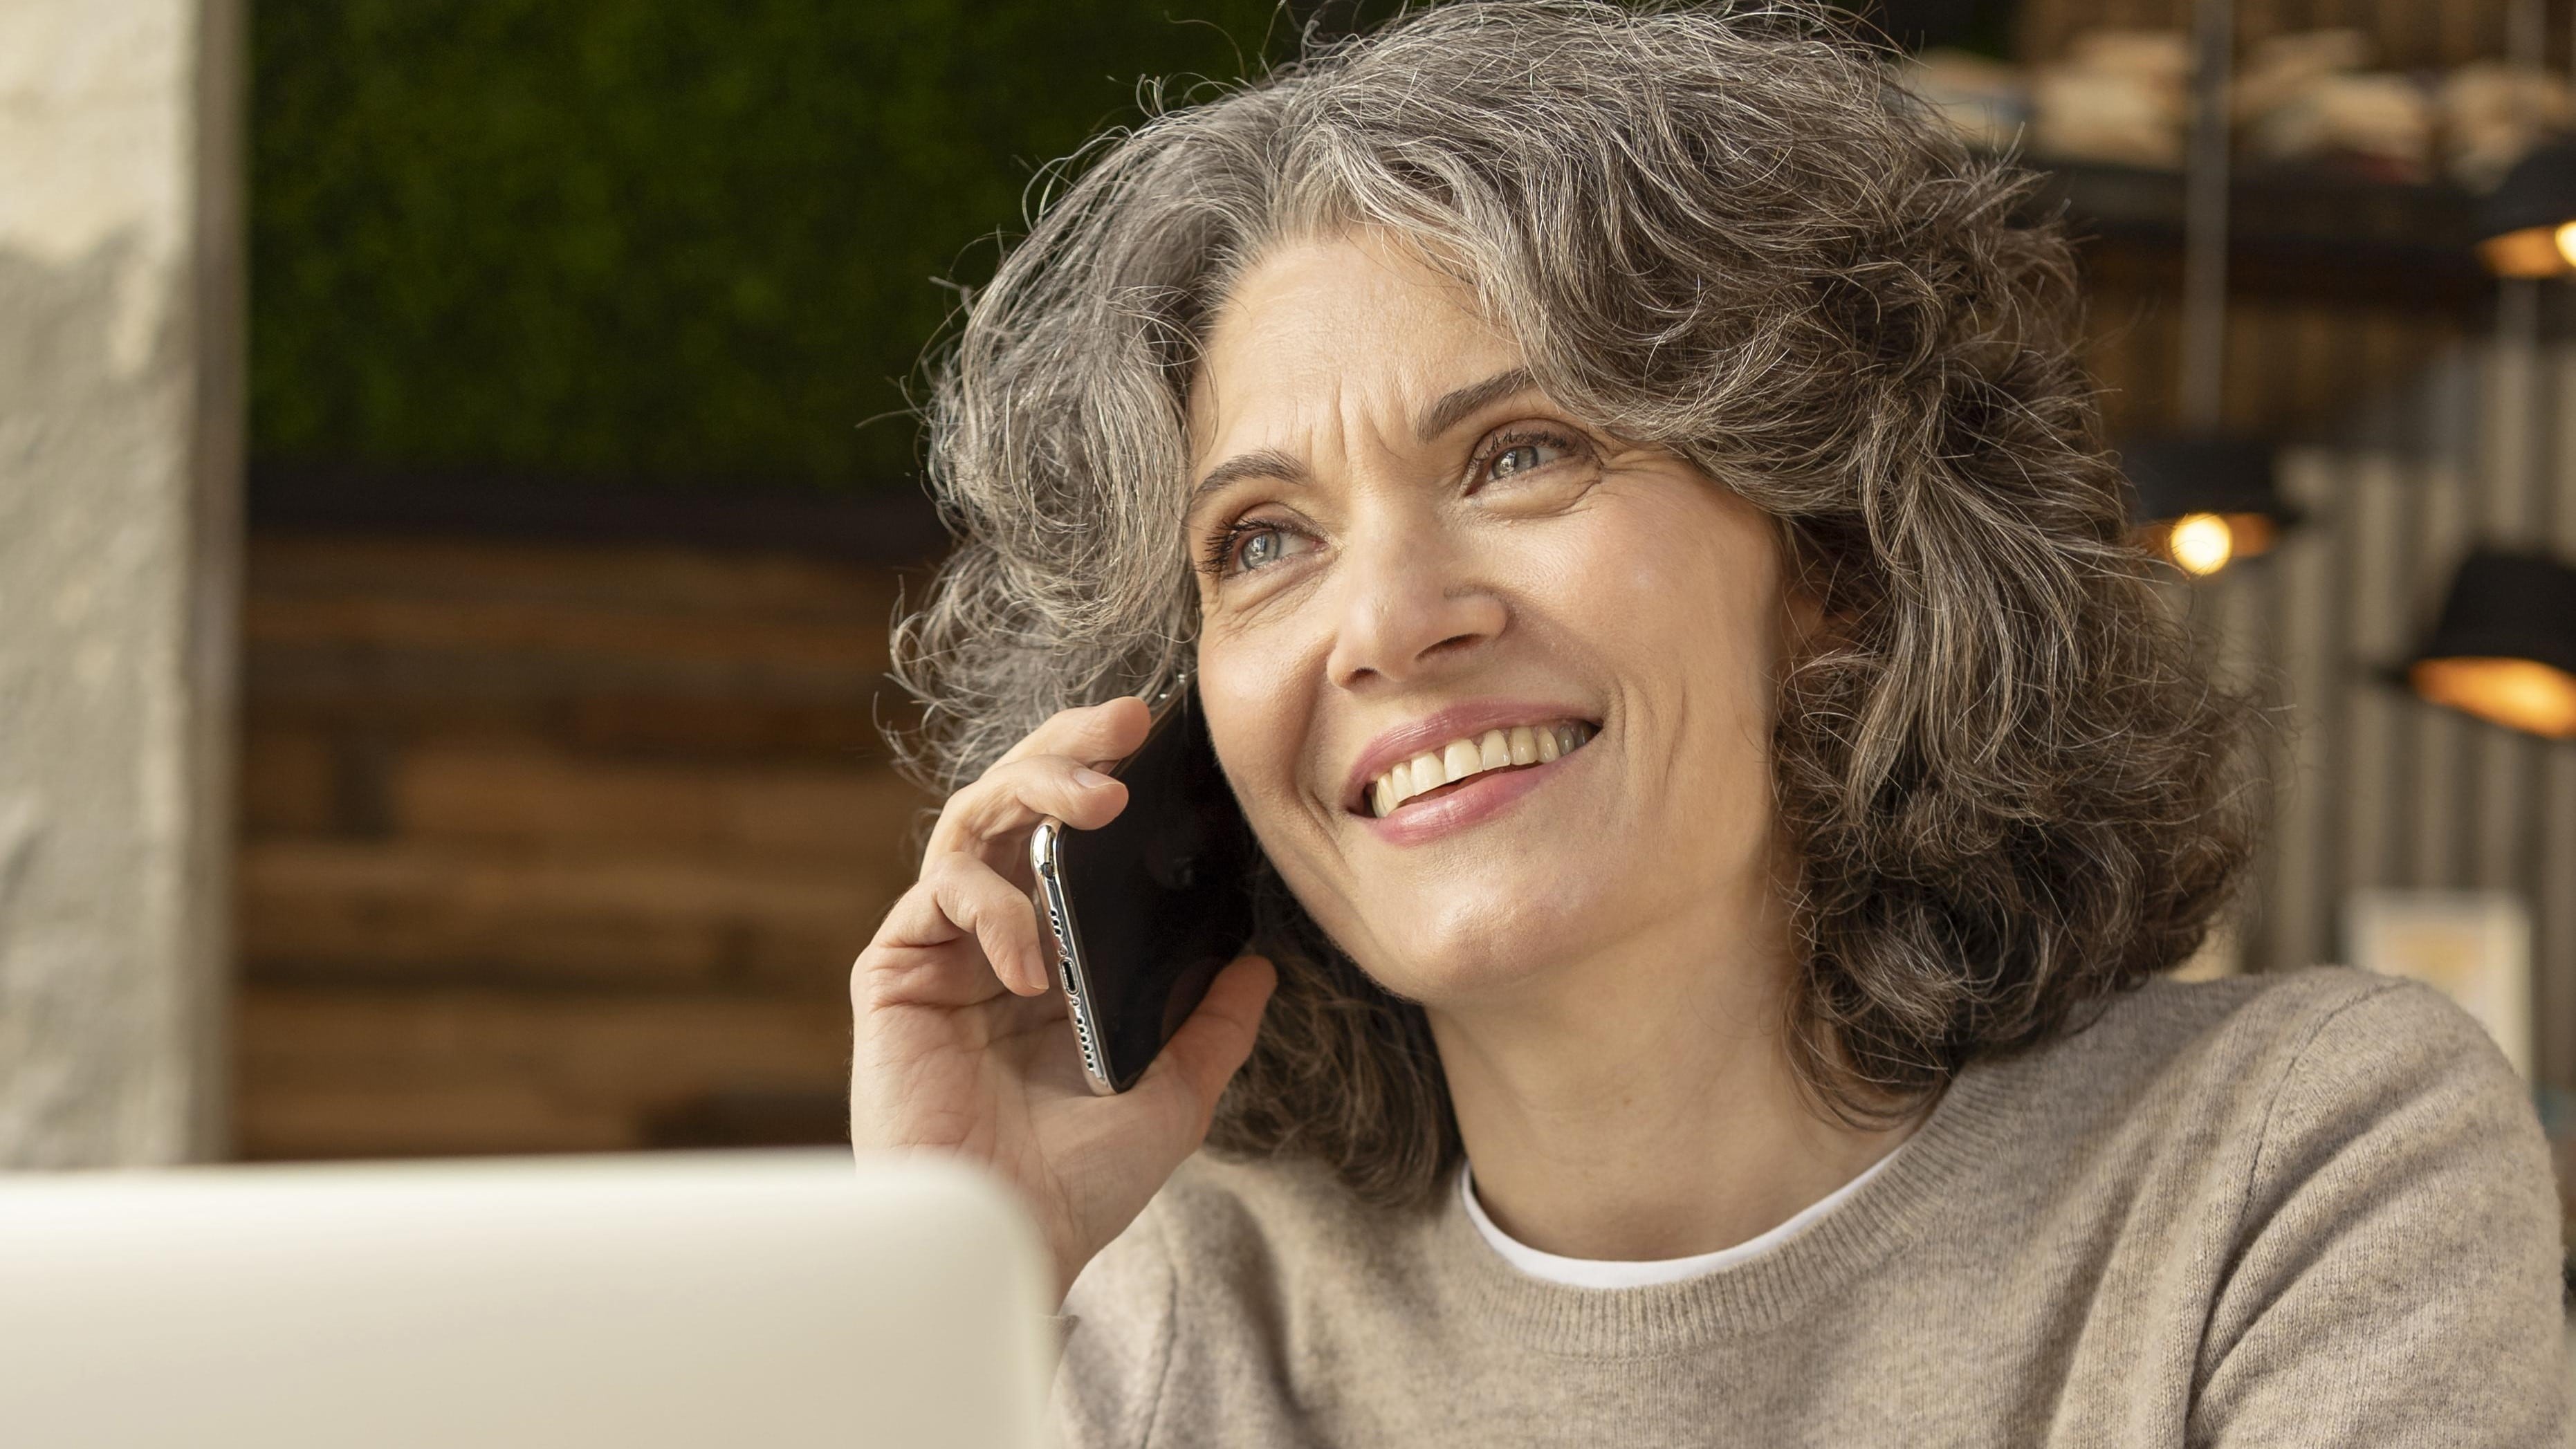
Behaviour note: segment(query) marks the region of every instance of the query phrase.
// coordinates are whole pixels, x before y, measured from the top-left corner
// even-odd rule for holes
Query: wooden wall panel
[[[830,1140],[843,1131],[847,966],[912,872],[909,840],[924,801],[891,770],[875,719],[901,717],[883,677],[895,571],[792,557],[678,549],[346,537],[264,537],[250,551],[237,917],[243,974],[236,1015],[239,1145],[245,1156],[302,1158]]]

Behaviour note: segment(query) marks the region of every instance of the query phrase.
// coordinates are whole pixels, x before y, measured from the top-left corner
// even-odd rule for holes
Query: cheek
[[[1778,545],[1768,519],[1704,482],[1693,482],[1633,499],[1608,526],[1593,531],[1558,561],[1554,590],[1572,630],[1615,663],[1622,691],[1659,716],[1686,709],[1688,718],[1668,718],[1669,727],[1703,729],[1723,719],[1734,736],[1750,726],[1758,736],[1768,736],[1780,618]]]
[[[1203,633],[1197,651],[1198,691],[1218,758],[1257,834],[1267,843],[1275,838],[1298,797],[1298,764],[1310,719],[1311,695],[1299,687],[1296,661],[1262,641],[1217,629]]]
[[[1671,874],[1676,879],[1740,874],[1768,849],[1773,811],[1771,741],[1781,609],[1777,536],[1768,518],[1703,483],[1636,501],[1617,529],[1570,562],[1565,598],[1580,612],[1567,620],[1608,665],[1626,729],[1622,756],[1634,837],[1657,859],[1693,861],[1696,868]]]
[[[1334,869],[1331,851],[1298,780],[1301,752],[1307,745],[1312,700],[1292,666],[1249,642],[1202,635],[1199,653],[1200,691],[1217,754],[1262,850],[1294,897],[1308,905],[1319,925],[1334,939],[1347,942],[1375,941],[1349,910],[1350,882]]]

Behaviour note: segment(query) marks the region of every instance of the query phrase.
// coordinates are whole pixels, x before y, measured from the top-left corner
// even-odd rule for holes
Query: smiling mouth
[[[1395,765],[1372,781],[1356,812],[1383,819],[1408,802],[1443,795],[1470,780],[1491,773],[1530,768],[1553,761],[1580,748],[1597,734],[1599,727],[1581,720],[1487,730],[1480,736],[1462,737]]]

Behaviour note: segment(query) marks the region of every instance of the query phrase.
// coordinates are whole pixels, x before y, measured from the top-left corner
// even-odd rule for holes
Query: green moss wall
[[[1039,162],[1066,153],[1103,125],[1134,120],[1140,75],[1234,77],[1285,43],[1289,22],[1265,0],[262,0],[254,12],[251,389],[254,456],[265,461],[415,472],[487,470],[538,477],[858,489],[909,485],[918,445],[903,392],[954,298],[930,279],[981,280]]]

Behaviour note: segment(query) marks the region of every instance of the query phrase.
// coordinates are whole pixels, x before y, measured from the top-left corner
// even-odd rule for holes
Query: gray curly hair
[[[2072,345],[2076,286],[2069,248],[2055,225],[2022,218],[2023,174],[1958,146],[1827,13],[1808,5],[1634,10],[1577,0],[1485,0],[1426,9],[1096,144],[967,309],[930,409],[932,479],[959,544],[898,639],[899,675],[926,706],[911,758],[944,789],[972,778],[1053,710],[1163,683],[1190,653],[1198,608],[1183,536],[1186,389],[1208,324],[1242,270],[1283,239],[1372,229],[1471,285],[1550,397],[1611,434],[1663,444],[1778,520],[1792,575],[1825,606],[1829,639],[1783,672],[1772,748],[1777,807],[1795,851],[1801,958],[1786,1039],[1819,1104],[1854,1121],[1911,1111],[1972,1060],[2042,1042],[2195,947],[2245,861],[2256,807],[2238,765],[2246,710],[2211,686],[2158,606]],[[1371,1202],[1426,1202],[1461,1153],[1426,1020],[1336,949],[1271,878],[1261,939],[1282,977],[1252,1057],[1221,1105],[1212,1141],[1223,1149],[1316,1156]]]

